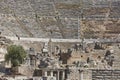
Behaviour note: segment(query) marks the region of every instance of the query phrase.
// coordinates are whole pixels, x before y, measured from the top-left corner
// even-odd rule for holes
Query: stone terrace
[[[120,17],[120,13],[119,4],[120,4],[119,0],[111,1],[111,6],[110,8],[110,3],[109,1],[105,1],[101,2],[100,0],[82,0],[84,1],[76,0],[1,0],[0,3],[0,20],[1,18],[0,27],[0,31],[1,31],[3,35],[11,36],[15,36],[16,34],[22,37],[39,37],[46,38],[50,37],[50,32],[53,31],[52,36],[54,38],[78,38],[78,26],[80,26],[82,25],[78,23],[80,22],[78,18],[81,18],[82,13],[81,13],[83,10],[83,17],[87,19],[91,17],[94,21],[94,18],[115,18],[115,19]],[[109,12],[110,9],[110,14]],[[109,14],[108,16],[106,15]]]

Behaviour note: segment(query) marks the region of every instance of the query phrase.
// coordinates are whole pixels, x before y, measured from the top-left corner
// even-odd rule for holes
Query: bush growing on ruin
[[[26,52],[22,46],[12,45],[7,48],[8,53],[5,55],[5,59],[7,62],[10,61],[12,65],[12,67],[14,67],[18,66],[23,63],[24,60],[26,56]]]

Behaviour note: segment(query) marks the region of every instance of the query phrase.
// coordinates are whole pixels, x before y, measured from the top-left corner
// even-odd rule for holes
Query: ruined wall
[[[120,80],[120,70],[92,70],[92,80]]]

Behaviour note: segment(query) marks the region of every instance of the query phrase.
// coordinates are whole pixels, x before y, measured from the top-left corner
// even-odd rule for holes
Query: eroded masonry
[[[120,0],[0,0],[0,80],[120,80],[120,23]],[[6,60],[6,54],[9,54],[8,47],[11,45],[19,45],[23,47],[26,53],[26,57],[23,60],[23,62],[15,67],[12,66],[12,61],[11,57],[7,63]],[[17,49],[15,52],[17,53]]]

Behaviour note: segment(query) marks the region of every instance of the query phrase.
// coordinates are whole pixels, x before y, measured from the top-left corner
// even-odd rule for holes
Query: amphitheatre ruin
[[[119,7],[120,3],[119,0],[113,0],[115,1],[109,0],[64,0],[25,0],[27,1],[21,0],[1,0],[0,3],[0,20],[1,18],[0,25],[0,31],[1,31],[3,35],[11,36],[15,36],[17,35],[21,37],[31,37],[46,38],[50,37],[51,32],[52,30],[52,38],[56,38],[61,39],[61,38],[70,39],[77,39],[83,37],[88,38],[107,37],[112,36],[114,37],[118,35],[120,31],[119,27],[120,25],[120,19],[119,21],[120,15],[120,9],[119,11],[120,5]]]
[[[11,76],[1,71],[1,66],[3,64],[5,52],[2,52],[6,49],[6,45],[10,44],[19,45],[23,46],[27,53],[27,57],[25,62],[20,66],[18,72],[23,75],[27,76],[27,79],[19,79],[22,80],[120,80],[120,23],[120,0],[0,0],[0,55],[1,59],[0,66],[0,79],[2,75],[2,77],[8,80],[18,80],[16,79],[12,79]],[[4,69],[3,65],[2,69]]]

